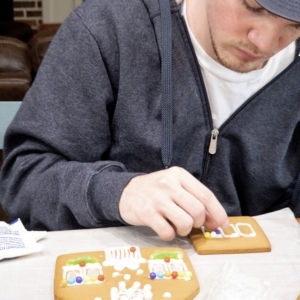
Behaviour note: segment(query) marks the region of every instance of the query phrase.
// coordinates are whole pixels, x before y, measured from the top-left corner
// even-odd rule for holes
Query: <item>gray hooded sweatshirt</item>
[[[125,186],[134,176],[160,170],[166,167],[181,166],[212,190],[229,215],[257,215],[289,207],[300,217],[300,182],[298,178],[300,169],[300,73],[299,44],[294,62],[268,84],[251,97],[220,127],[215,155],[208,151],[213,128],[210,109],[204,84],[199,67],[180,9],[174,0],[129,0],[86,0],[65,21],[52,41],[34,82],[5,136],[5,159],[0,178],[0,198],[2,206],[11,219],[20,217],[28,230],[63,230],[77,228],[90,228],[121,225],[125,223],[120,216],[118,208],[120,196]],[[172,9],[162,9],[162,5],[168,4]]]

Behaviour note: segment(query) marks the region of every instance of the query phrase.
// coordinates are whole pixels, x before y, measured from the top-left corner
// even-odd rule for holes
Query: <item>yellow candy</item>
[[[63,279],[61,282],[62,287],[63,286],[67,286],[68,282],[66,279]]]
[[[211,233],[209,232],[205,232],[204,237],[206,238],[210,238],[211,237]]]
[[[192,272],[191,271],[187,271],[186,273],[186,277],[191,278],[192,276]]]
[[[164,277],[171,277],[171,275],[170,271],[165,271],[164,275],[166,276]]]
[[[93,276],[89,278],[91,279],[90,280],[93,282],[95,282],[97,279],[97,277]]]
[[[185,276],[185,272],[179,272],[178,275],[181,279],[182,278]]]

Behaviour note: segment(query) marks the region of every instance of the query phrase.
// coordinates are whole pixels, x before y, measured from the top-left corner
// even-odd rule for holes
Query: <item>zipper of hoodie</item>
[[[197,57],[192,43],[189,34],[186,22],[184,18],[180,12],[180,18],[182,22],[186,37],[188,41],[193,57],[198,74],[198,78],[200,82],[199,93],[203,95],[200,98],[204,99],[206,110],[207,108],[207,117],[206,121],[208,121],[210,129],[207,135],[207,139],[204,146],[206,155],[205,155],[204,159],[202,175],[200,180],[203,184],[207,176],[211,158],[216,153],[217,149],[217,141],[219,133],[219,130],[213,127],[213,123],[211,110],[204,82],[202,75]]]
[[[199,64],[194,48],[189,35],[187,25],[183,16],[181,14],[181,18],[188,42],[191,49],[198,73],[201,85],[204,92],[203,95],[208,113],[208,117],[211,130],[209,134],[210,138],[209,139],[209,144],[204,146],[207,149],[205,158],[204,159],[204,163],[203,172],[201,178],[201,183],[205,184],[208,174],[210,163],[213,156],[217,153],[218,137],[225,126],[246,106],[256,97],[256,95],[260,93],[291,68],[300,60],[300,40],[296,41],[296,48],[295,57],[292,63],[280,73],[264,86],[260,89],[242,104],[218,129],[213,127],[212,115],[207,94],[206,95],[206,90]]]

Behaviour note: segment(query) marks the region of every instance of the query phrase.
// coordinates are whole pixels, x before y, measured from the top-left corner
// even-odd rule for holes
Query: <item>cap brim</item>
[[[296,22],[300,22],[300,1],[286,0],[256,0],[257,4],[258,3],[267,10],[274,14],[286,19],[291,20]]]

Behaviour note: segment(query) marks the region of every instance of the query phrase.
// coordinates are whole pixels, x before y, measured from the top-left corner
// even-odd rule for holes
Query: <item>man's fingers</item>
[[[211,219],[213,219],[218,226],[223,228],[228,227],[229,224],[228,217],[225,210],[212,192],[205,186],[194,177],[188,173],[191,176],[184,176],[181,182],[183,188],[191,194],[196,198],[203,204]]]
[[[144,225],[151,227],[158,235],[161,239],[165,241],[169,241],[173,240],[176,234],[175,229],[165,218],[158,214],[153,219],[151,218],[152,223],[145,222],[146,224]]]

